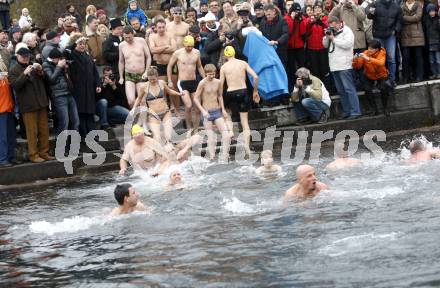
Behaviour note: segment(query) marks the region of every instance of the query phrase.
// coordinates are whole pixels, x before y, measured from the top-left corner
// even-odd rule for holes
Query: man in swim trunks
[[[409,161],[413,162],[422,161],[426,161],[440,158],[440,150],[438,149],[428,149],[423,141],[419,139],[415,140],[414,140],[410,143],[409,148],[411,155],[409,159]]]
[[[347,151],[343,149],[345,148],[343,143],[336,143],[334,147],[334,154],[335,152],[336,159],[330,163],[326,166],[326,169],[332,169],[330,170],[340,169],[348,167],[352,167],[360,164],[361,162],[359,159],[348,157]]]
[[[149,38],[149,46],[156,66],[159,73],[159,79],[162,80],[167,81],[167,66],[172,54],[177,50],[176,42],[171,33],[165,31],[166,23],[164,19],[160,18],[156,22],[156,27],[157,33],[151,34]]]
[[[180,92],[183,92],[182,100],[183,100],[185,107],[185,117],[187,129],[192,129],[197,130],[200,122],[200,113],[196,108],[194,120],[192,117],[192,100],[197,89],[196,74],[196,69],[203,78],[206,76],[201,63],[200,52],[194,48],[194,38],[191,36],[185,36],[183,43],[185,47],[174,52],[169,62],[167,69],[168,83],[169,87],[173,88],[173,84],[171,78],[173,66],[177,63],[179,73],[177,86]]]
[[[282,170],[281,166],[274,164],[273,165],[273,160],[272,151],[270,150],[264,150],[261,154],[261,162],[262,166],[261,166],[256,170],[256,174],[262,176],[267,175],[271,175],[280,173]]]
[[[208,150],[210,159],[213,160],[215,156],[217,141],[213,129],[213,124],[215,124],[222,136],[222,154],[221,159],[227,161],[229,154],[229,148],[232,135],[232,131],[228,130],[224,117],[227,117],[227,113],[224,106],[222,92],[220,89],[220,80],[215,78],[217,70],[214,64],[207,64],[204,68],[207,77],[201,81],[198,86],[194,98],[194,102],[203,115],[203,122],[208,138]],[[200,99],[202,96],[202,102]]]
[[[150,175],[156,176],[163,172],[163,171],[168,165],[168,154],[159,143],[152,138],[145,135],[145,130],[139,125],[137,124],[132,127],[132,135],[133,139],[125,146],[123,155],[120,161],[120,175],[124,175],[128,167],[128,163],[132,165],[134,169],[143,170],[148,170],[154,168],[158,162],[160,164],[159,168]]]
[[[308,165],[301,165],[297,167],[296,172],[297,183],[285,192],[284,199],[285,201],[293,199],[300,199],[311,198],[315,196],[322,190],[330,189],[327,185],[318,181],[315,174],[315,170],[312,166]]]
[[[114,194],[116,200],[118,204],[118,207],[114,208],[110,214],[110,216],[116,216],[131,213],[135,211],[146,211],[144,204],[139,200],[139,195],[135,189],[131,184],[120,184],[115,187]]]
[[[235,58],[235,49],[231,46],[226,46],[224,50],[224,55],[227,62],[221,67],[220,74],[221,91],[222,91],[226,80],[227,87],[227,91],[225,99],[225,104],[226,108],[232,110],[233,116],[239,112],[241,124],[245,138],[245,149],[248,156],[250,155],[250,129],[248,121],[248,112],[250,108],[250,101],[248,98],[246,82],[247,77],[247,73],[252,76],[254,84],[253,99],[254,102],[258,103],[260,99],[258,92],[258,76],[246,62]],[[228,119],[229,125],[232,131],[232,123],[231,119]]]
[[[119,83],[123,85],[125,79],[125,90],[129,106],[131,109],[133,106],[135,101],[137,88],[139,90],[139,82],[146,80],[146,72],[150,66],[151,60],[150,51],[146,42],[143,38],[134,37],[134,30],[130,26],[126,26],[123,33],[124,41],[119,46],[119,72],[120,78]]]

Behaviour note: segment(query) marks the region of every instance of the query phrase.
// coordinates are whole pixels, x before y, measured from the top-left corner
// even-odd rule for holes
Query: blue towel
[[[258,88],[260,96],[265,101],[284,94],[288,94],[288,81],[286,71],[273,46],[268,45],[268,39],[263,36],[261,36],[254,32],[251,32],[247,35],[243,53],[247,56],[249,64],[259,77],[259,86]],[[253,81],[252,77],[248,77],[251,79],[252,86],[253,85]]]

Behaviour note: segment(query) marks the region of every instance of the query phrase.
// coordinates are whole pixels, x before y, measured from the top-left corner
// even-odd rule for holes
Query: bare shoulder
[[[134,37],[134,39],[136,42],[137,43],[142,44],[140,45],[145,45],[147,44],[145,39],[140,37]]]
[[[112,212],[108,215],[112,217],[120,215],[120,211],[118,207],[116,207],[111,211]]]
[[[127,42],[126,41],[122,41],[119,45],[120,50],[121,49],[125,47],[126,45],[127,47]]]
[[[140,201],[138,201],[138,202],[135,209],[137,211],[145,211],[146,209],[144,204]]]
[[[166,24],[166,28],[170,28],[175,26],[174,22],[170,22]]]
[[[286,191],[284,195],[284,199],[286,200],[298,197],[297,193],[298,187],[296,183],[295,185],[290,188]]]
[[[321,182],[318,182],[317,185],[319,191],[324,190],[328,190],[329,188],[330,187],[326,184]]]

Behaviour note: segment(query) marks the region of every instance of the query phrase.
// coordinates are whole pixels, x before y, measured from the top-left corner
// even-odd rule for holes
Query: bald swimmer
[[[298,199],[311,198],[315,196],[322,190],[330,189],[327,185],[323,183],[318,181],[315,174],[315,170],[312,166],[308,165],[301,165],[297,167],[296,172],[297,183],[285,192],[284,200]]]
[[[411,155],[409,159],[410,162],[425,161],[436,159],[440,158],[440,150],[438,149],[428,149],[423,141],[419,139],[415,140],[414,140],[410,143],[409,148]]]

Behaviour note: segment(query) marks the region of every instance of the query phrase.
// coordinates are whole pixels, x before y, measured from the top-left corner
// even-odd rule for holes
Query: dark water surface
[[[151,215],[137,213],[112,219],[105,216],[115,204],[113,197],[114,186],[121,181],[114,173],[85,178],[75,183],[54,185],[49,189],[2,194],[0,209],[0,287],[56,286],[83,287],[366,287],[423,287],[440,285],[440,161],[417,165],[408,165],[393,156],[400,157],[400,152],[388,152],[386,158],[368,161],[363,166],[331,173],[321,168],[330,160],[322,158],[317,172],[320,179],[331,186],[331,190],[322,193],[314,199],[300,204],[282,205],[281,196],[292,184],[295,165],[283,165],[284,173],[279,179],[272,180],[256,178],[252,167],[233,165],[209,165],[201,161],[194,161],[182,169],[186,183],[192,187],[179,191],[162,192],[166,178],[154,179],[144,176],[130,178],[145,204],[152,207]]]

